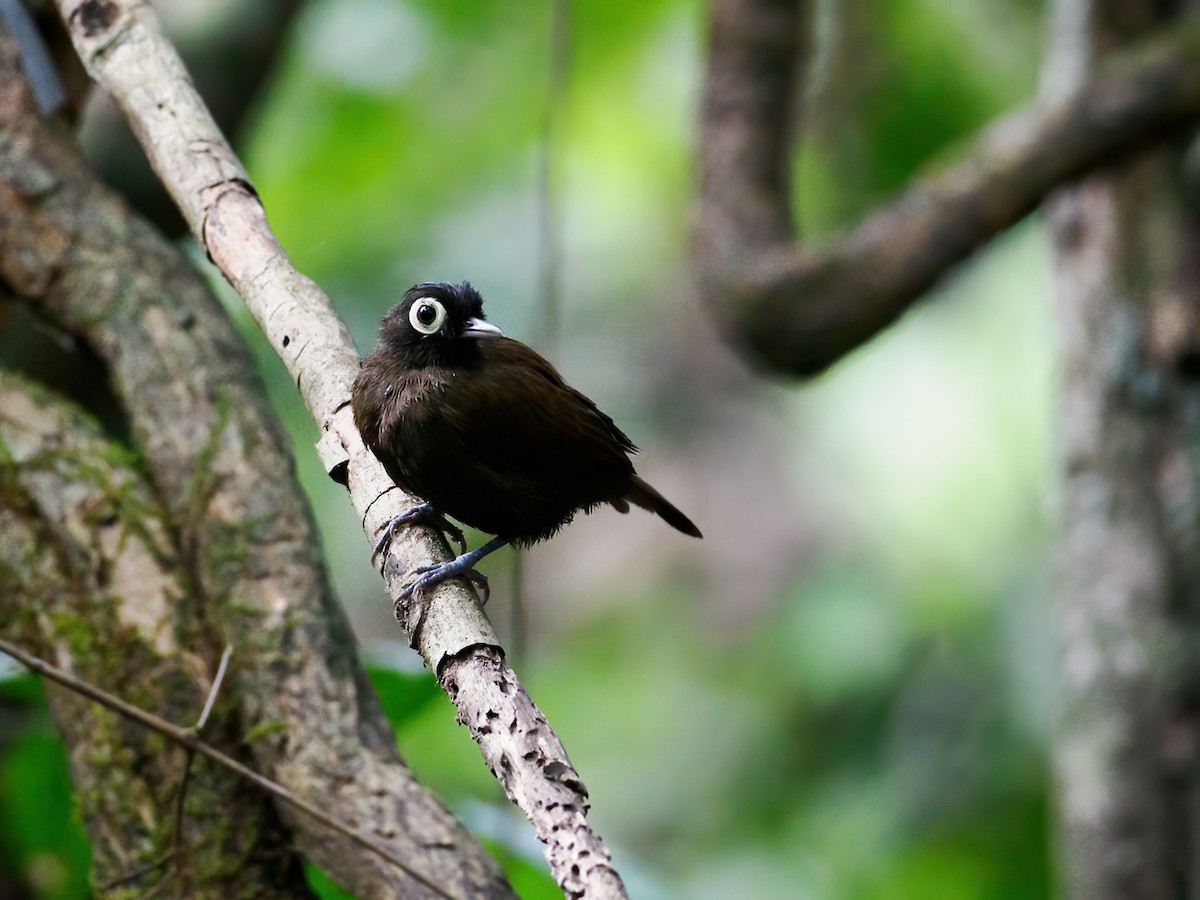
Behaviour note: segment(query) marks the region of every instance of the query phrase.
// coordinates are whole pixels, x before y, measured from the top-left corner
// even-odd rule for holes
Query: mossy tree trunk
[[[5,517],[3,633],[31,644],[59,663],[183,726],[195,721],[222,646],[234,646],[234,659],[212,727],[213,742],[376,842],[454,896],[512,896],[498,866],[433,795],[416,782],[397,754],[391,730],[358,662],[352,635],[321,563],[313,518],[296,481],[288,447],[244,346],[220,306],[180,249],[165,240],[98,181],[61,123],[43,121],[29,100],[16,44],[0,33],[0,288],[33,317],[44,321],[103,369],[129,438],[123,456],[56,401],[19,388],[6,393],[0,416],[16,425],[6,434],[0,511]],[[298,859],[307,857],[359,896],[432,896],[407,873],[282,803],[266,803],[254,792],[214,774],[189,795],[184,838],[169,868],[168,896],[303,894]],[[129,874],[168,851],[180,755],[162,740],[57,693],[54,698],[93,843],[98,884]],[[52,421],[71,424],[40,451],[24,449]]]

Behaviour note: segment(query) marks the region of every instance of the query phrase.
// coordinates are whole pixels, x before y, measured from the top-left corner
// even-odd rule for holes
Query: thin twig
[[[152,900],[162,892],[168,883],[170,872],[163,875],[160,879],[148,888],[139,896],[138,900]]]
[[[173,851],[156,860],[148,863],[94,887],[98,894],[103,894],[136,881],[147,874],[170,864],[177,854]]]
[[[331,817],[318,808],[301,799],[282,786],[249,768],[221,751],[201,740],[192,729],[179,726],[129,703],[35,656],[6,640],[0,638],[0,651],[17,660],[34,672],[67,688],[174,741],[188,750],[205,757],[351,840],[402,870],[413,879],[439,896],[453,900],[452,895],[430,881],[386,848],[377,844],[357,830]]]
[[[201,714],[193,729],[198,736],[206,724],[223,681],[227,670],[228,663],[233,651],[232,644],[227,644],[222,654],[215,677]]]
[[[174,850],[172,855],[177,856],[181,854],[183,839],[183,820],[186,795],[195,754],[193,749],[185,747],[185,758],[182,775],[177,795],[174,824]],[[192,730],[198,739],[207,722],[225,676],[229,660],[232,654],[233,648],[231,644],[227,644],[222,654],[215,677],[208,693],[202,712]]]

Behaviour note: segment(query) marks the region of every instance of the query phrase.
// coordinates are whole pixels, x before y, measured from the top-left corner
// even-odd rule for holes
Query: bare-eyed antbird
[[[416,284],[381,320],[377,347],[365,358],[352,390],[353,419],[365,442],[400,488],[426,501],[386,525],[377,553],[399,524],[420,520],[446,528],[445,515],[496,537],[451,561],[419,568],[402,596],[463,573],[486,585],[472,567],[487,554],[507,544],[527,546],[552,536],[580,511],[589,512],[605,502],[623,513],[633,504],[655,513],[684,534],[701,537],[698,527],[637,474],[629,456],[637,451],[632,442],[590,399],[568,385],[547,359],[485,320],[479,292],[466,282]]]

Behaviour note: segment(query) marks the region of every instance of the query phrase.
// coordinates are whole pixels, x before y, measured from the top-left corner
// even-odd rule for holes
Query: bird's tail
[[[685,534],[699,538],[703,537],[700,531],[690,519],[641,478],[635,475],[631,479],[630,488],[621,499],[635,504],[640,507],[656,514],[671,526]],[[620,509],[615,502],[613,505]]]

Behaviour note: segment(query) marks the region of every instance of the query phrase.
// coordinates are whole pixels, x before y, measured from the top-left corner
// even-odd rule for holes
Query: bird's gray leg
[[[473,568],[476,563],[489,554],[509,543],[508,538],[494,537],[490,541],[471,551],[462,553],[453,560],[418,567],[411,573],[417,577],[403,588],[396,602],[400,603],[415,594],[422,594],[429,588],[441,582],[460,575],[464,575],[481,588],[484,594],[483,603],[486,604],[489,592],[487,578]]]

